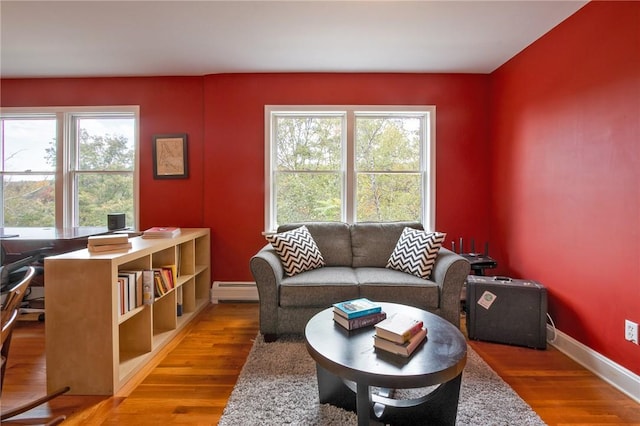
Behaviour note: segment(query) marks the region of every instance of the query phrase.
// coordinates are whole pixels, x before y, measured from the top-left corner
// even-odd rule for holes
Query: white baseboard
[[[564,333],[548,325],[548,335],[553,336],[555,332],[555,338],[549,343],[608,383],[627,395],[640,404],[640,376],[607,358]]]
[[[214,281],[210,295],[212,303],[216,304],[220,301],[259,301],[257,288],[255,282],[226,282]]]

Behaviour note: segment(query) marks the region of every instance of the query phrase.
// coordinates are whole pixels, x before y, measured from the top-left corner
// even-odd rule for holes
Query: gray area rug
[[[258,335],[219,423],[220,426],[274,425],[357,425],[357,419],[354,413],[326,404],[320,404],[318,399],[315,364],[307,352],[303,342],[300,338],[288,337],[272,343],[265,343],[262,336]],[[545,425],[538,415],[484,362],[472,348],[468,346],[468,358],[463,374],[457,420],[457,425]]]

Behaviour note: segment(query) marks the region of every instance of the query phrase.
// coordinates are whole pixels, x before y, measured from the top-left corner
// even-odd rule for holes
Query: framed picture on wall
[[[188,178],[188,159],[187,138],[187,134],[169,134],[165,135],[157,135],[153,137],[153,171],[155,179],[177,179]]]

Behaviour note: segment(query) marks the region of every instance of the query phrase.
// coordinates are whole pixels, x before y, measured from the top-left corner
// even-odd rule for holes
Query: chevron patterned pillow
[[[439,250],[445,239],[447,233],[431,232],[405,227],[392,253],[386,266],[388,268],[408,273],[425,279],[429,278]]]
[[[323,257],[307,227],[303,225],[301,227],[288,231],[277,234],[267,235],[266,238],[271,244],[280,257],[285,271],[288,276],[292,276],[305,271],[318,268],[325,266],[325,262]]]

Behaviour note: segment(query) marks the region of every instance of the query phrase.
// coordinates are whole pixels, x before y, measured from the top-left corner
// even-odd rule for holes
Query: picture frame
[[[188,154],[187,133],[181,133],[179,134],[171,134],[157,135],[153,136],[153,173],[155,179],[183,179],[188,178]]]

